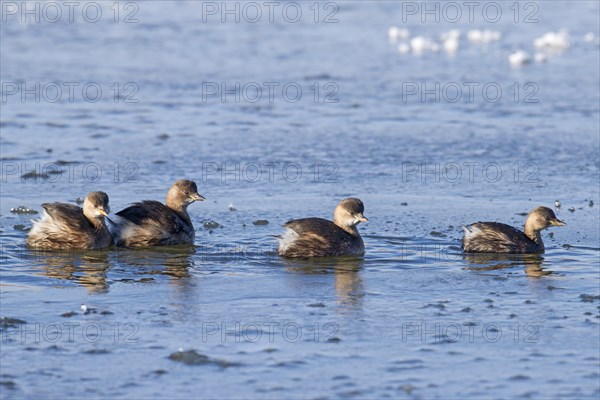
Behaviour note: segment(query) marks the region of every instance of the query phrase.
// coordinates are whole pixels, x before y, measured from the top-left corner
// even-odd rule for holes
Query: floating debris
[[[62,314],[59,315],[62,317],[69,318],[74,316],[77,315],[78,315],[78,313],[73,311],[69,311],[71,312],[66,312]]]
[[[170,138],[170,136],[168,134],[164,133],[157,136],[157,138],[161,140],[166,140]]]
[[[406,54],[410,52],[410,46],[406,43],[400,43],[398,46],[398,51],[403,54]]]
[[[491,42],[500,40],[502,35],[500,31],[486,30],[470,30],[467,35],[467,37],[470,42],[477,43],[486,44]]]
[[[211,358],[203,354],[199,353],[195,349],[184,351],[181,348],[180,350],[169,355],[169,359],[173,361],[180,362],[186,365],[216,365],[222,368],[227,368],[233,366],[237,366],[241,364],[231,362],[224,360]]]
[[[10,380],[6,380],[4,381],[0,381],[0,385],[1,385],[6,388],[11,390],[15,390],[17,386],[15,382]]]
[[[410,43],[413,53],[420,54],[426,51],[437,52],[439,51],[439,45],[432,40],[426,37],[418,36],[411,39]]]
[[[536,38],[533,42],[534,46],[538,49],[549,49],[562,50],[566,49],[570,47],[569,36],[567,30],[561,30],[558,32],[549,32],[540,37]]]
[[[547,60],[547,56],[543,53],[536,52],[534,56],[534,58],[535,62],[540,63],[546,62]]]
[[[230,203],[228,207],[229,211],[234,212],[232,211],[237,211],[237,209],[235,208],[233,203]]]
[[[451,31],[445,32],[441,35],[442,45],[445,51],[450,54],[454,54],[458,50],[460,35],[461,35],[460,31],[456,29],[452,29]]]
[[[14,127],[23,129],[26,128],[27,125],[11,121],[0,121],[0,128],[9,127]]]
[[[19,207],[9,209],[11,210],[9,211],[14,214],[31,215],[38,214],[39,212],[35,210],[29,208],[25,206],[17,206]]]
[[[214,229],[222,227],[222,225],[215,221],[210,220],[203,222],[203,227],[207,229]]]
[[[461,34],[461,32],[457,29],[452,29],[452,30],[445,32],[440,35],[440,39],[443,41],[454,39],[459,39]]]
[[[428,304],[422,307],[423,308],[436,308],[440,310],[443,310],[447,307],[443,304],[439,304],[441,303],[436,304],[432,303],[428,303]]]
[[[509,55],[509,61],[511,65],[515,67],[519,67],[529,63],[531,62],[531,58],[530,58],[529,54],[522,50],[519,50]]]
[[[593,32],[589,32],[584,35],[584,41],[588,43],[592,43],[595,42],[595,34]]]
[[[388,29],[388,37],[390,41],[395,42],[399,40],[400,39],[407,39],[410,35],[410,33],[408,29],[403,28],[399,28],[395,26],[393,26]]]
[[[530,377],[526,375],[517,375],[510,377],[509,380],[514,381],[525,381],[530,379]]]
[[[561,208],[561,202],[559,200],[555,200],[554,204],[556,208]]]
[[[265,349],[262,351],[266,353],[271,353],[279,351],[275,348],[270,347]]]
[[[65,128],[69,127],[69,125],[62,123],[50,121],[49,121],[43,124],[45,126],[53,128]],[[52,149],[48,149],[45,151],[50,152],[52,151]],[[48,151],[49,150],[51,151]]]
[[[594,205],[594,203],[591,199],[588,204],[589,207],[593,207]]]
[[[576,209],[573,207],[571,207],[567,210],[573,213],[573,211],[574,213]]]
[[[21,178],[26,180],[31,179],[46,179],[50,178],[50,175],[46,173],[39,173],[35,171],[32,171],[21,175]]]
[[[411,395],[414,390],[416,389],[415,386],[414,386],[410,384],[406,384],[401,387],[401,388],[407,395]]]
[[[86,354],[97,355],[109,354],[110,352],[109,350],[105,349],[92,349],[82,352]]]
[[[17,325],[27,324],[25,323],[27,322],[16,318],[7,317],[3,317],[1,318],[0,319],[0,330],[4,330],[8,328],[12,328],[17,327]]]
[[[30,230],[31,229],[22,224],[17,224],[13,226],[14,229],[18,231],[26,232]]]
[[[458,49],[458,39],[448,39],[443,42],[443,47],[446,52],[450,54],[455,54]]]
[[[579,296],[582,302],[589,302],[600,301],[600,295],[592,295],[582,294]]]
[[[97,309],[92,307],[90,307],[84,304],[81,304],[81,309],[84,315],[86,315],[92,313],[97,313]]]
[[[264,220],[260,219],[253,222],[253,225],[258,226],[262,226],[270,224],[268,220]]]
[[[74,161],[58,160],[57,162],[56,160],[56,165],[61,166],[72,165],[76,165],[80,163],[79,161]]]

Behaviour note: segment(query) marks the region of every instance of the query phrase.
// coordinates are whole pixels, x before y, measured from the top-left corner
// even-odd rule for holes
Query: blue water
[[[287,2],[275,9],[272,23],[262,2],[263,20],[251,24],[252,14],[224,15],[220,2],[153,2],[89,3],[85,17],[80,4],[70,22],[66,6],[58,1],[63,17],[53,24],[51,10],[39,3],[40,22],[22,12],[21,3],[2,2],[0,61],[2,89],[1,115],[0,302],[1,326],[0,397],[16,398],[594,398],[600,396],[600,214],[599,5],[596,1],[538,2],[529,9],[522,3],[517,23],[509,3],[501,3],[502,18],[492,23],[478,13],[454,23],[421,13],[406,15],[407,2],[319,2],[317,24],[314,3],[297,3],[303,14],[297,23],[280,13]],[[21,205],[40,212],[43,201],[72,202],[93,190],[107,191],[114,212],[139,199],[163,200],[169,184],[183,176],[195,180],[207,201],[189,206],[197,233],[195,246],[145,250],[112,249],[90,252],[34,252],[25,247],[26,232],[36,215],[10,212]],[[274,238],[288,219],[311,216],[330,218],[338,200],[351,195],[363,199],[369,223],[359,225],[366,244],[365,258],[291,262],[278,258]],[[539,205],[551,206],[567,226],[543,232],[547,252],[539,257],[465,257],[460,253],[461,225],[483,219],[522,226],[525,213]],[[457,53],[401,54],[386,34],[393,24],[434,40],[451,28],[462,31]],[[546,63],[535,62],[533,39],[561,28],[569,30],[569,49],[548,52]],[[485,44],[470,43],[466,36],[471,29],[500,30],[501,40]],[[508,55],[522,48],[533,60],[520,68],[509,65]],[[93,21],[96,4],[101,4],[101,18]],[[583,38],[589,31],[596,36],[590,43]],[[535,23],[523,22],[534,10]]]

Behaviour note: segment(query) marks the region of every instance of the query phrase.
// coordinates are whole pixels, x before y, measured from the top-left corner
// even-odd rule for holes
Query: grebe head
[[[562,226],[566,225],[566,223],[558,219],[555,214],[553,210],[547,207],[541,206],[532,210],[529,214],[526,221],[526,226],[529,226],[532,230],[536,231],[540,231],[544,229],[548,228],[552,226]]]
[[[85,199],[83,205],[83,211],[86,216],[90,218],[102,219],[110,213],[109,201],[107,193],[102,192],[90,192]]]
[[[196,201],[202,201],[206,199],[201,195],[198,192],[196,183],[190,180],[181,179],[175,182],[168,191],[167,196],[167,205],[177,208],[183,207],[184,208]]]
[[[361,200],[354,198],[348,198],[341,201],[334,211],[334,222],[340,226],[353,227],[357,225],[361,222],[368,222],[368,219],[363,215],[364,211],[364,206]]]

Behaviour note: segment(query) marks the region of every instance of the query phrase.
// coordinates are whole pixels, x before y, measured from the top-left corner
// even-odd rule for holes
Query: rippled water
[[[302,3],[303,18],[294,24],[275,14],[273,23],[221,22],[221,10],[211,15],[212,2],[119,2],[119,23],[109,3],[103,4],[103,18],[92,24],[75,12],[75,22],[21,21],[5,6],[1,27],[2,109],[0,118],[2,163],[1,232],[1,397],[6,398],[56,397],[171,398],[599,398],[600,336],[599,46],[582,39],[590,31],[599,36],[597,1],[538,2],[537,23],[523,23],[525,4],[516,24],[507,2],[500,21],[492,24],[476,14],[474,23],[421,22],[421,14],[406,15],[408,2],[320,2],[318,24],[310,3]],[[197,234],[195,246],[140,250],[36,252],[25,247],[26,232],[37,215],[10,212],[20,206],[39,211],[45,201],[74,201],[94,189],[108,192],[114,212],[139,199],[163,199],[168,186],[181,176],[195,179],[207,201],[189,206]],[[308,216],[330,217],[338,200],[349,195],[363,199],[370,222],[359,226],[367,248],[365,258],[311,261],[285,261],[277,257],[274,238],[287,219]],[[461,225],[478,220],[495,220],[521,226],[527,211],[538,205],[552,206],[559,199],[557,213],[569,225],[543,232],[547,250],[543,256],[467,257],[460,254]],[[434,39],[450,28],[462,30],[458,53],[400,54],[386,35],[391,24]],[[534,55],[532,39],[564,27],[569,30],[571,47],[548,57],[548,61],[511,68],[507,55],[520,48]],[[466,41],[468,29],[492,29],[502,32],[502,40],[481,46]],[[464,92],[455,103],[444,89],[476,87],[471,98]],[[494,103],[480,91],[486,85],[503,91]],[[84,86],[102,89],[102,95],[80,93]],[[54,103],[56,86],[43,86],[56,81],[64,92]],[[297,102],[289,101],[297,87],[303,91]],[[253,103],[257,85],[263,96]],[[221,101],[221,84],[229,90]],[[328,15],[339,22],[322,23]],[[22,83],[31,91],[22,97]],[[126,16],[138,23],[122,23]]]

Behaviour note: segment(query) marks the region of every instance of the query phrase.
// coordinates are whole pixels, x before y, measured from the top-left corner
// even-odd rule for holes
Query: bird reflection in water
[[[119,249],[118,254],[118,265],[122,268],[131,273],[137,275],[164,275],[169,277],[171,282],[179,285],[178,281],[191,276],[189,270],[194,265],[192,258],[196,248],[192,245],[177,245],[175,246],[152,247],[144,248]]]
[[[338,257],[334,258],[319,258],[299,260],[284,260],[288,271],[303,274],[334,274],[334,286],[338,304],[342,306],[349,306],[354,308],[362,306],[364,295],[364,284],[360,272],[364,262],[363,257]]]
[[[109,286],[107,279],[107,275],[109,268],[109,253],[105,250],[42,250],[28,251],[28,257],[34,259],[41,267],[44,275],[50,278],[62,280],[73,281],[87,289],[90,294],[96,294],[108,292]]]
[[[116,282],[153,282],[156,275],[168,276],[169,282],[177,286],[187,286],[186,279],[190,277],[189,269],[193,264],[192,257],[195,252],[194,246],[186,245],[156,248],[140,249],[122,249],[86,251],[87,250],[42,250],[28,250],[27,258],[41,266],[44,275],[51,278],[76,282],[87,289],[89,293],[99,294],[108,292],[110,284]],[[150,275],[141,278],[140,275]],[[109,269],[112,274],[108,277]]]
[[[466,267],[467,270],[482,271],[488,271],[508,269],[522,266],[526,275],[530,277],[535,278],[551,275],[553,273],[542,268],[544,257],[539,254],[524,254],[474,253],[465,253],[462,258],[475,266]]]

